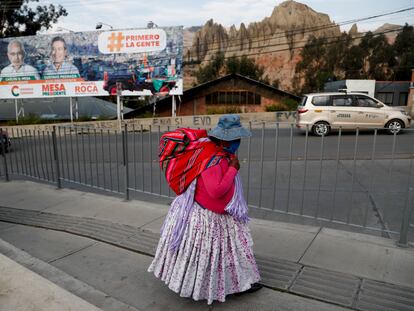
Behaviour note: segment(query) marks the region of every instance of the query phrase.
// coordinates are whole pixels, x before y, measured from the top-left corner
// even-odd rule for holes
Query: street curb
[[[103,310],[130,311],[140,311],[140,310],[132,306],[126,304],[91,286],[73,277],[52,265],[32,256],[26,252],[1,239],[0,240],[0,253],[35,273],[50,281],[61,288],[73,294]]]

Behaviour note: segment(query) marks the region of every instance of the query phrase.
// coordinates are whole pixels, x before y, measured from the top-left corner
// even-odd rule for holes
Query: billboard
[[[163,28],[114,30],[108,31],[95,31],[42,35],[0,39],[0,98],[28,98],[92,96],[102,96],[115,95],[122,90],[122,95],[130,96],[155,95],[181,95],[183,91],[182,64],[183,42],[183,27],[161,27]]]

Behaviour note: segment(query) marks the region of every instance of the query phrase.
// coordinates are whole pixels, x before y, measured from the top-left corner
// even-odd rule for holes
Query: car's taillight
[[[304,113],[308,111],[308,109],[302,108],[298,108],[297,110],[298,114]]]

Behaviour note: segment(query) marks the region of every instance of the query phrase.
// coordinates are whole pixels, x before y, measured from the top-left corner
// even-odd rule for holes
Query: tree
[[[225,68],[226,74],[230,74],[235,73],[248,77],[252,79],[261,81],[265,83],[269,84],[268,78],[264,77],[263,79],[264,68],[256,64],[254,60],[245,56],[239,58],[234,56],[227,59],[225,64]]]
[[[240,71],[240,63],[238,59],[234,56],[232,56],[226,60],[226,72],[231,73],[239,73]]]
[[[411,71],[414,67],[414,27],[407,24],[406,23],[402,30],[397,36],[394,45],[396,57],[397,64],[395,70],[395,80],[411,80]]]
[[[39,2],[39,0],[7,0],[0,2],[0,37],[12,37],[34,35],[41,29],[49,29],[55,23],[56,23],[61,16],[67,16],[67,11],[60,5],[56,6],[52,4],[48,5],[39,5],[34,8],[29,4],[32,2]]]
[[[246,56],[242,56],[239,60],[239,72],[236,72],[242,75],[248,77],[252,79],[262,81],[262,78],[264,71],[263,67],[256,65],[255,61],[253,59],[249,58]],[[231,72],[227,72],[228,74]]]
[[[322,37],[320,38],[311,37],[301,52],[302,60],[298,62],[295,69],[296,81],[304,80],[301,91],[302,93],[311,92],[322,90],[325,82],[333,75],[332,71],[328,69],[326,56],[328,43],[327,39]]]
[[[236,73],[250,78],[256,80],[264,82],[269,84],[268,78],[263,78],[264,69],[260,66],[255,63],[254,59],[249,58],[246,56],[239,57],[233,56],[225,60],[224,54],[222,52],[218,52],[211,61],[210,64],[200,68],[196,74],[198,83],[204,83],[215,79],[225,74],[229,74]]]
[[[374,36],[370,36],[369,37],[367,33],[368,38],[367,42],[360,42],[363,44],[363,48],[368,50],[369,54],[368,59],[369,68],[368,66],[368,74],[367,78],[378,80],[387,80],[391,78],[393,74],[390,68],[395,65],[395,61],[393,48],[388,42],[384,34]]]
[[[196,73],[197,80],[199,84],[207,82],[215,79],[219,77],[223,66],[224,66],[224,54],[221,52],[217,52],[209,64],[205,65],[205,66],[200,68]]]
[[[365,78],[364,71],[364,61],[365,53],[363,49],[359,46],[351,46],[348,51],[341,61],[341,66],[345,73],[345,77],[349,79],[361,79]]]
[[[342,70],[341,65],[341,61],[348,55],[348,51],[352,42],[352,37],[346,33],[342,33],[340,37],[335,38],[331,41],[327,43],[326,52],[326,57],[325,55],[326,61],[326,71],[332,73],[338,73]]]
[[[387,80],[394,79],[405,80],[409,80],[411,75],[411,70],[414,66],[414,30],[412,26],[405,25],[402,31],[398,35],[394,44],[389,44],[385,34],[375,34],[371,32],[366,33],[358,43],[349,35],[344,33],[339,37],[330,41],[325,37],[315,38],[311,37],[301,52],[301,61],[298,62],[295,69],[295,76],[293,80],[293,86],[297,92],[315,92],[323,89],[324,83],[333,79],[364,79]]]

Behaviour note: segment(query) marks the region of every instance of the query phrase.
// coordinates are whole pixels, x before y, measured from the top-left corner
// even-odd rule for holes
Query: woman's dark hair
[[[221,140],[215,137],[211,136],[209,136],[209,139],[217,145],[220,145],[220,142]]]
[[[220,145],[220,143],[222,140],[212,136],[209,136],[209,139],[217,145]],[[242,139],[238,138],[240,139],[236,139],[233,141],[239,141]]]

